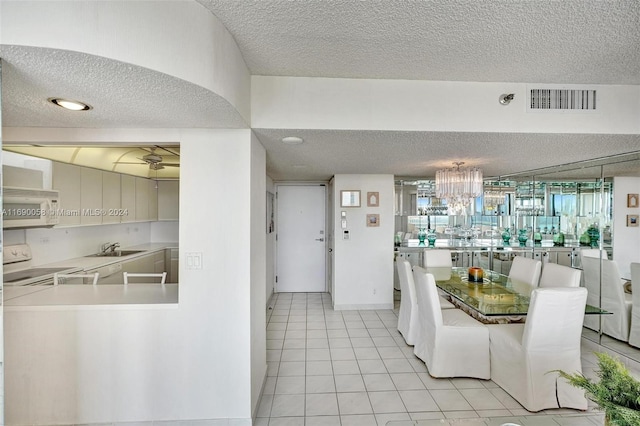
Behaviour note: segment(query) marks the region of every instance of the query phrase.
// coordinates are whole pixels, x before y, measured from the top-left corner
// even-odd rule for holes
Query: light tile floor
[[[500,425],[509,421],[526,426],[549,425],[603,425],[603,414],[591,409],[586,412],[564,409],[548,410],[531,414],[492,381],[462,378],[450,379],[437,379],[430,377],[424,363],[413,355],[413,348],[407,345],[397,330],[397,313],[391,310],[333,311],[330,295],[325,293],[277,293],[269,303],[267,313],[267,377],[255,424],[261,426],[351,426],[468,425]],[[591,347],[583,352],[583,369],[586,376],[592,375],[596,365]]]

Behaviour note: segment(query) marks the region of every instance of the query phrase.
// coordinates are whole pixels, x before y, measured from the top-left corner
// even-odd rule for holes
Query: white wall
[[[598,112],[546,113],[525,111],[528,84],[365,79],[252,76],[252,128],[265,128],[364,130],[509,132],[524,133],[589,133],[640,134],[640,102],[640,86],[588,86],[598,90]],[[499,105],[498,98],[501,93],[515,93],[515,98],[509,106]],[[585,85],[563,85],[562,88],[585,88]],[[545,83],[546,88],[553,86]]]
[[[5,420],[7,424],[71,424],[182,420],[235,419],[233,425],[250,425],[257,385],[263,379],[266,363],[261,357],[265,345],[260,334],[265,332],[264,234],[254,239],[251,231],[259,224],[264,231],[264,210],[251,201],[253,194],[265,194],[264,176],[258,177],[264,152],[252,139],[249,130],[191,130],[151,129],[147,131],[119,129],[104,130],[50,129],[47,139],[51,141],[131,140],[133,134],[141,134],[141,142],[181,141],[181,195],[179,241],[182,256],[188,253],[202,253],[203,269],[187,269],[181,258],[179,305],[165,305],[32,308],[5,308]],[[205,197],[202,188],[206,182],[232,182],[224,185],[207,185]],[[255,203],[265,206],[263,197]]]
[[[99,252],[103,243],[110,242],[119,242],[122,248],[150,242],[150,232],[151,226],[149,222],[75,227],[64,228],[13,230],[4,231],[5,245],[26,243],[31,246],[34,266],[47,264]],[[19,242],[19,236],[23,236],[24,240]],[[176,240],[161,241],[178,241]]]
[[[394,186],[394,175],[345,175],[339,174],[334,176],[333,183],[334,224],[333,279],[334,292],[333,297],[335,310],[348,309],[393,309],[393,282]],[[340,190],[361,190],[361,207],[340,207]],[[344,240],[341,225],[341,211],[347,211],[348,229],[350,233],[350,240]],[[367,207],[366,192],[379,192],[379,207]],[[366,227],[366,214],[380,214],[380,227]]]
[[[250,234],[251,238],[250,249],[251,284],[250,299],[251,331],[251,401],[252,415],[255,415],[266,378],[267,365],[266,360],[266,301],[265,297],[267,248],[266,243],[265,221],[266,213],[266,151],[252,131],[251,136],[251,171],[250,204],[251,219]]]
[[[232,36],[214,15],[195,1],[4,1],[0,2],[0,40],[7,45],[23,45],[77,51],[105,57],[155,70],[199,85],[223,97],[235,107],[248,124],[250,120],[250,76],[241,54]]]
[[[270,233],[266,234],[266,301],[269,301],[273,294],[275,285],[275,256],[276,248],[275,231]],[[275,188],[273,180],[267,176],[266,181],[266,190],[272,194],[274,194],[274,204],[273,208],[275,209]]]
[[[627,215],[632,214],[640,215],[640,208],[627,208],[627,194],[633,193],[640,194],[640,178],[636,177],[615,177],[613,183],[614,197],[613,258],[617,263],[622,277],[631,278],[630,271],[630,262],[640,262],[640,227],[627,227],[626,223]]]

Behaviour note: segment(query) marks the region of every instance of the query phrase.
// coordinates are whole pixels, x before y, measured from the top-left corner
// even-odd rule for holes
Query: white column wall
[[[272,232],[266,236],[266,263],[267,267],[266,274],[266,302],[273,296],[275,281],[275,263],[276,241],[275,237],[276,233]],[[267,191],[271,192],[274,196],[274,205],[275,203],[275,188],[273,180],[267,176]]]
[[[264,180],[264,151],[248,130],[177,130],[167,129],[131,130],[52,129],[44,134],[48,141],[131,140],[132,135],[147,135],[138,139],[142,142],[172,140],[181,142],[181,201],[179,242],[181,251],[179,304],[175,305],[5,308],[6,402],[6,424],[78,424],[173,420],[236,419],[234,424],[249,426],[265,371],[264,237],[253,235],[258,225],[264,226]],[[189,253],[202,253],[203,269],[186,269],[184,258]],[[3,128],[11,141],[17,133]]]
[[[197,84],[221,96],[233,105],[246,121],[250,123],[250,75],[242,56],[232,36],[213,14],[195,1],[12,1],[2,0],[0,4],[0,40],[3,45],[23,45],[83,52],[145,67]]]
[[[250,213],[250,236],[251,240],[249,264],[251,273],[250,282],[251,287],[250,296],[250,326],[251,338],[250,342],[251,368],[251,401],[252,415],[256,413],[263,386],[266,379],[267,366],[266,361],[266,302],[265,293],[267,274],[266,262],[267,258],[266,215],[266,151],[252,131],[251,136],[251,158]]]
[[[333,178],[334,233],[333,269],[334,273],[332,286],[334,306],[335,310],[358,309],[393,309],[393,263],[394,205],[394,175],[377,175],[373,174],[353,175],[337,174]],[[340,207],[340,190],[361,190],[361,207]],[[380,214],[380,227],[366,227],[366,214]],[[379,207],[367,207],[367,192],[379,192]],[[344,240],[341,225],[341,211],[347,211],[347,228],[350,234],[349,240]]]
[[[636,134],[640,132],[640,86],[586,85],[539,85],[535,87],[578,89],[597,89],[598,110],[594,112],[525,112],[527,88],[531,85],[520,83],[496,83],[363,79],[289,77],[252,76],[252,128],[418,131],[503,132],[528,133],[589,133]],[[500,105],[497,98],[504,93],[515,93],[515,99],[507,106]]]
[[[614,195],[613,224],[613,258],[617,263],[622,277],[631,279],[630,272],[630,262],[640,262],[640,227],[627,227],[627,215],[631,214],[640,215],[640,208],[627,208],[627,193],[640,194],[640,178],[636,177],[615,177],[613,184]]]

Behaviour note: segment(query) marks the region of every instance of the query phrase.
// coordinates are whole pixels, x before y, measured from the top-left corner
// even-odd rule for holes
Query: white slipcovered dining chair
[[[532,259],[522,256],[514,256],[508,277],[513,280],[516,280],[520,282],[526,283],[533,287],[537,287],[541,273],[541,261]]]
[[[544,267],[540,279],[539,288],[558,287],[579,287],[581,280],[581,271],[570,267],[553,263],[547,263]]]
[[[640,348],[640,263],[631,263],[630,268],[631,272],[632,298],[631,321],[629,339],[629,344],[636,347]]]
[[[487,327],[458,309],[440,309],[439,298],[433,275],[427,273],[424,280],[416,284],[416,293],[418,304],[419,332],[413,354],[425,362],[430,375],[434,377],[470,377],[484,379],[490,379],[489,336]]]
[[[414,345],[417,328],[418,315],[417,310],[417,301],[415,291],[415,286],[413,281],[412,268],[410,262],[404,259],[397,258],[396,263],[400,284],[401,294],[397,328],[404,338],[407,345]]]
[[[130,278],[144,278],[144,281],[136,281],[142,283],[148,283],[165,284],[167,274],[166,272],[158,273],[135,273],[123,272],[124,285],[130,284]]]
[[[611,313],[606,315],[586,315],[584,325],[599,332],[600,325],[604,334],[622,341],[628,342],[631,317],[632,297],[624,292],[623,281],[620,276],[616,261],[601,259],[597,257],[583,257],[582,262],[585,286],[589,292],[587,303],[605,310]]]
[[[449,279],[453,264],[450,250],[446,249],[424,249],[423,259],[424,267],[429,273],[433,273],[436,280],[443,279]]]
[[[54,273],[53,282],[54,285],[65,284],[65,283],[72,284],[85,284],[89,283],[96,286],[99,278],[99,272],[94,273],[84,274],[64,274]],[[82,281],[78,281],[79,278]]]
[[[427,279],[426,276],[429,272],[424,268],[417,266],[413,266],[413,278],[414,286],[419,284],[418,283]],[[455,309],[456,307],[448,300],[440,295],[439,300],[441,310],[442,309]],[[435,275],[434,278],[435,280]]]
[[[572,386],[558,375],[557,370],[573,373],[582,371],[581,364],[581,333],[587,295],[587,290],[583,288],[543,288],[532,291],[530,306],[525,324],[502,324],[488,325],[490,336],[491,370],[491,379],[513,397],[526,409],[534,412],[549,408],[570,408],[586,410],[588,405],[583,391]]]

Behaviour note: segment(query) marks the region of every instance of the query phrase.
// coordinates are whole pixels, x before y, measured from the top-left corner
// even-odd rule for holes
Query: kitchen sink
[[[114,251],[106,252],[102,252],[86,256],[87,257],[117,257],[126,256],[143,252],[146,250],[116,250]]]

